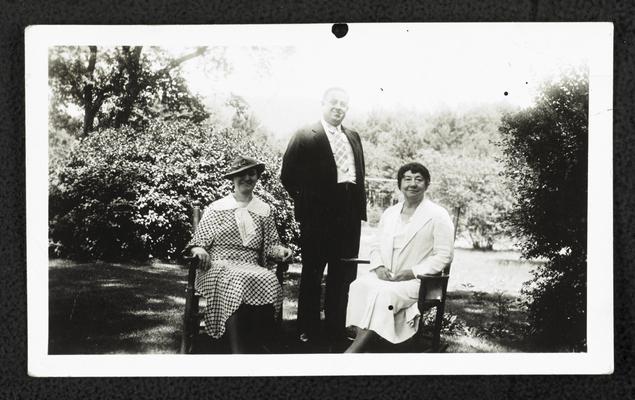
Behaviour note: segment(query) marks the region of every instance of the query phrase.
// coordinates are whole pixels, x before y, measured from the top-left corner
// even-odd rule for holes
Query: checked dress
[[[279,239],[269,205],[255,197],[244,207],[235,201],[232,194],[213,203],[207,207],[192,239],[186,247],[186,251],[193,247],[203,247],[210,255],[212,262],[211,268],[205,271],[198,269],[195,284],[196,289],[206,300],[204,315],[206,332],[214,338],[220,338],[225,333],[225,322],[242,304],[257,305],[273,304],[277,315],[282,303],[282,290],[274,272],[264,267],[266,259],[273,256]]]

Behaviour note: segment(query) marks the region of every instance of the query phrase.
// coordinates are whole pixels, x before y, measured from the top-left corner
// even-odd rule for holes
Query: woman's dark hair
[[[421,164],[417,162],[410,162],[400,167],[397,174],[398,186],[401,189],[401,182],[403,178],[405,173],[409,171],[413,173],[420,173],[424,179],[426,183],[426,187],[428,187],[431,179],[430,174],[427,168]]]

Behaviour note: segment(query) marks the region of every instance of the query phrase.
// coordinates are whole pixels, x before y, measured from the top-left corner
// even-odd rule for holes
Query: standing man
[[[326,263],[328,263],[325,299],[326,332],[330,343],[334,344],[344,337],[349,285],[356,277],[358,266],[354,263],[342,263],[341,258],[354,258],[358,256],[360,238],[361,220],[366,220],[365,170],[362,146],[359,135],[341,124],[348,109],[349,97],[343,89],[334,87],[326,90],[322,99],[322,120],[313,125],[299,130],[292,137],[284,155],[281,176],[281,182],[294,200],[295,216],[300,225],[301,239],[302,268],[298,309],[298,327],[301,342],[315,341],[320,333],[320,313],[321,281]]]

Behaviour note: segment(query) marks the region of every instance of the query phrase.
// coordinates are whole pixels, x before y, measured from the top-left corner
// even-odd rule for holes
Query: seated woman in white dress
[[[219,339],[228,330],[232,353],[243,353],[254,347],[253,339],[248,341],[249,336],[258,338],[258,333],[246,332],[240,327],[241,321],[238,317],[237,311],[242,304],[257,306],[271,304],[276,311],[272,317],[277,314],[282,302],[282,292],[281,287],[274,273],[264,267],[266,258],[273,258],[283,261],[291,256],[291,250],[279,245],[279,239],[270,206],[252,194],[253,190],[265,167],[263,163],[248,157],[239,156],[232,163],[229,170],[223,177],[233,180],[234,192],[212,203],[207,207],[191,241],[186,248],[195,257],[199,259],[199,269],[196,276],[195,287],[206,299],[204,314],[206,332],[214,338]]]
[[[357,336],[346,352],[363,352],[378,336],[392,343],[400,343],[410,338],[417,332],[420,316],[417,304],[420,282],[416,275],[439,274],[451,263],[453,257],[454,229],[450,216],[446,210],[425,197],[425,193],[430,183],[430,172],[421,164],[415,162],[406,164],[399,169],[397,178],[399,190],[403,193],[404,200],[386,209],[380,220],[377,236],[370,253],[371,271],[367,274],[361,276],[351,284],[347,309],[346,327],[357,327]]]

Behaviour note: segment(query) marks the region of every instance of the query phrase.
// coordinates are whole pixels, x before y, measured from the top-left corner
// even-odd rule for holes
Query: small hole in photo
[[[342,38],[347,34],[348,30],[348,25],[345,23],[337,23],[332,25],[332,33],[338,38]]]

